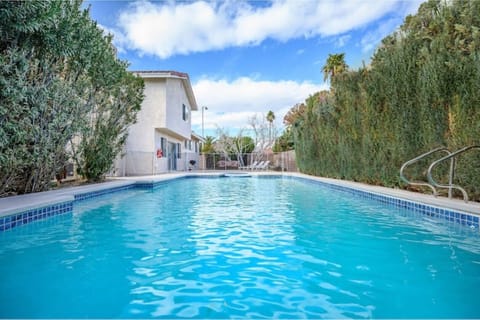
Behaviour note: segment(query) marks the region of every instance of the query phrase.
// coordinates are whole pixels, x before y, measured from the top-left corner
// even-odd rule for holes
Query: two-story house
[[[129,128],[129,134],[122,155],[115,164],[115,175],[120,176],[143,175],[149,175],[174,171],[182,171],[198,167],[199,144],[203,138],[191,132],[191,112],[198,110],[198,108],[188,74],[172,71],[139,71],[134,73],[144,79],[145,85],[145,96],[141,110],[137,115],[137,122]],[[191,160],[196,162],[192,165]]]

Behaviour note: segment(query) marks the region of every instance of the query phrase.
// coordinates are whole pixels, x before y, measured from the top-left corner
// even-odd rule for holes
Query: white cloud
[[[366,33],[361,39],[360,41],[362,52],[368,52],[374,49],[378,46],[382,39],[393,32],[395,28],[399,26],[401,21],[397,19],[391,19],[386,21],[371,31]]]
[[[340,48],[345,46],[347,42],[351,39],[351,35],[344,35],[339,37],[338,37],[335,42],[335,47]]]
[[[210,129],[223,128],[240,129],[248,127],[248,119],[256,114],[260,116],[265,115],[270,109],[275,113],[277,126],[281,126],[286,112],[297,103],[302,102],[310,95],[320,90],[328,89],[328,86],[324,84],[316,84],[309,82],[281,81],[260,81],[245,77],[241,77],[233,81],[203,79],[192,85],[200,111],[193,113],[192,120],[192,124],[196,132],[201,132],[201,106],[207,106],[208,110],[204,110],[204,129]]]
[[[383,21],[370,31],[365,34],[360,41],[362,52],[368,52],[376,48],[379,44],[383,38],[390,34],[398,28],[401,24],[405,16],[411,14],[415,14],[423,0],[413,0],[409,1],[402,2],[398,9],[399,13],[397,16],[384,21]]]
[[[141,54],[152,54],[164,59],[176,54],[186,54],[194,52],[201,52],[235,46],[258,45],[267,38],[283,41],[300,37],[327,36],[338,35],[366,25],[396,10],[403,1],[381,1],[375,2],[359,0],[311,1],[286,0],[284,1],[274,1],[267,7],[254,6],[247,2],[228,1],[224,2],[206,2],[202,1],[190,2],[150,2],[146,1],[136,2],[120,14],[119,24],[129,48],[138,50]]]

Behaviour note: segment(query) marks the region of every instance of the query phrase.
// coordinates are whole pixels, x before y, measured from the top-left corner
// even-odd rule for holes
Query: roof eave
[[[171,78],[178,79],[182,80],[190,105],[192,111],[198,111],[198,107],[188,74],[180,72],[174,71],[131,71],[138,76],[146,79],[165,78]]]

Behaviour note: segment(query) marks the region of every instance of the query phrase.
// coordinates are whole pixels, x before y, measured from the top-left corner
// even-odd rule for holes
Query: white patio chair
[[[251,164],[246,166],[240,166],[239,169],[241,170],[246,169],[244,170],[253,169],[258,165],[258,161],[255,161]]]
[[[254,170],[259,170],[264,166],[265,162],[266,161],[262,161],[258,163],[253,167],[251,168]]]
[[[257,169],[260,170],[267,170],[270,163],[270,161],[266,160],[268,161],[264,161],[257,166]]]

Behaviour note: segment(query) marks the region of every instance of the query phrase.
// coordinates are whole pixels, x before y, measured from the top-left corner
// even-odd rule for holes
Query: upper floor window
[[[189,111],[188,107],[184,104],[182,104],[182,117],[184,121],[188,121],[189,117]]]

